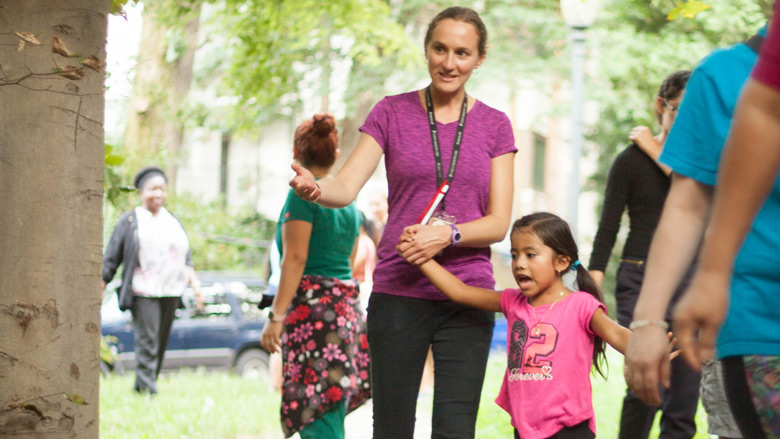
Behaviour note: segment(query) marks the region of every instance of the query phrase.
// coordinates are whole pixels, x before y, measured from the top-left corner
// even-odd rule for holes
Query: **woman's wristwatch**
[[[268,317],[270,321],[277,323],[282,323],[286,317],[286,316],[283,315],[278,317],[274,314],[273,310],[269,310],[269,314]]]
[[[458,228],[455,224],[449,224],[452,230],[451,237],[451,245],[454,246],[458,246],[461,241],[461,234]]]

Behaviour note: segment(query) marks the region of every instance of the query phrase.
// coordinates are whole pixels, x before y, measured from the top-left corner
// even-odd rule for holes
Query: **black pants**
[[[572,427],[566,427],[547,439],[594,439],[595,435],[589,427],[589,421],[584,421]],[[517,430],[515,430],[514,435],[515,439],[521,439]]]
[[[726,357],[722,359],[723,371],[723,378],[725,386],[726,395],[729,403],[729,407],[744,438],[759,439],[763,439],[766,437],[758,414],[754,406],[747,380],[742,356],[735,356],[733,357]]]
[[[692,439],[696,432],[695,417],[699,396],[700,373],[690,368],[681,355],[671,362],[671,385],[669,389],[661,389],[662,403],[660,409],[662,413],[660,424],[661,430],[659,439]],[[628,327],[633,317],[633,313],[644,277],[645,261],[622,262],[618,270],[616,287],[617,313],[619,324]],[[619,435],[619,439],[647,439],[656,413],[659,408],[647,405],[632,390],[627,390],[623,403]],[[690,280],[693,270],[689,270],[672,299],[669,309],[671,310],[685,290]],[[667,311],[666,320],[670,320],[670,311]]]
[[[451,302],[417,299],[378,293],[370,295],[368,311],[368,334],[371,363],[374,421],[374,439],[413,439],[417,398],[428,350],[431,345],[434,361],[434,395],[432,421],[432,439],[474,438],[476,420],[494,323],[494,313],[479,310]]]
[[[176,310],[180,302],[180,298],[175,297],[152,298],[135,296],[131,310],[133,318],[134,336],[134,347],[136,358],[136,374],[135,391],[142,392],[157,393],[157,387],[156,383],[162,364]]]

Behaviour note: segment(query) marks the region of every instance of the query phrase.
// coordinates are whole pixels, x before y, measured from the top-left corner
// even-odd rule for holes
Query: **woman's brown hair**
[[[316,114],[311,118],[306,120],[297,127],[294,137],[294,148],[297,159],[304,167],[316,167],[327,168],[333,165],[336,159],[336,151],[338,147],[338,137],[335,118],[330,114]]]

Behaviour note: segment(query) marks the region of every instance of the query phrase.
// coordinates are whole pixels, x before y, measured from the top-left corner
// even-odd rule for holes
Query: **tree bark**
[[[108,3],[83,0],[30,0],[22,2],[2,0],[0,6],[0,204],[4,212],[0,216],[0,418],[0,438],[98,438],[99,359],[102,241],[102,197],[103,191],[105,50]],[[91,57],[98,72],[80,63]],[[53,53],[59,39],[65,48]],[[18,46],[23,38],[30,42]]]
[[[175,185],[179,156],[182,144],[184,129],[181,112],[190,90],[193,71],[194,55],[197,45],[199,22],[199,8],[190,20],[183,24],[181,30],[185,47],[175,49],[174,52],[182,51],[172,59],[168,56],[170,43],[168,35],[171,28],[160,22],[152,3],[146,3],[143,12],[143,24],[138,56],[139,62],[136,69],[133,90],[129,105],[125,135],[125,145],[143,165],[159,161],[161,151],[166,149],[168,161],[166,171],[170,186]]]

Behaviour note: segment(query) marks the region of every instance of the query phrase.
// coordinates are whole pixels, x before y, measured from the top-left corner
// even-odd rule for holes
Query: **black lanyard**
[[[441,186],[445,180],[443,176],[443,168],[439,141],[431,94],[429,85],[425,92],[427,112],[436,168],[437,178],[437,187]],[[450,184],[452,183],[457,163],[464,130],[468,106],[467,95],[464,94],[464,98],[462,106],[451,157],[450,164],[446,180]],[[442,207],[445,201],[442,200]]]

